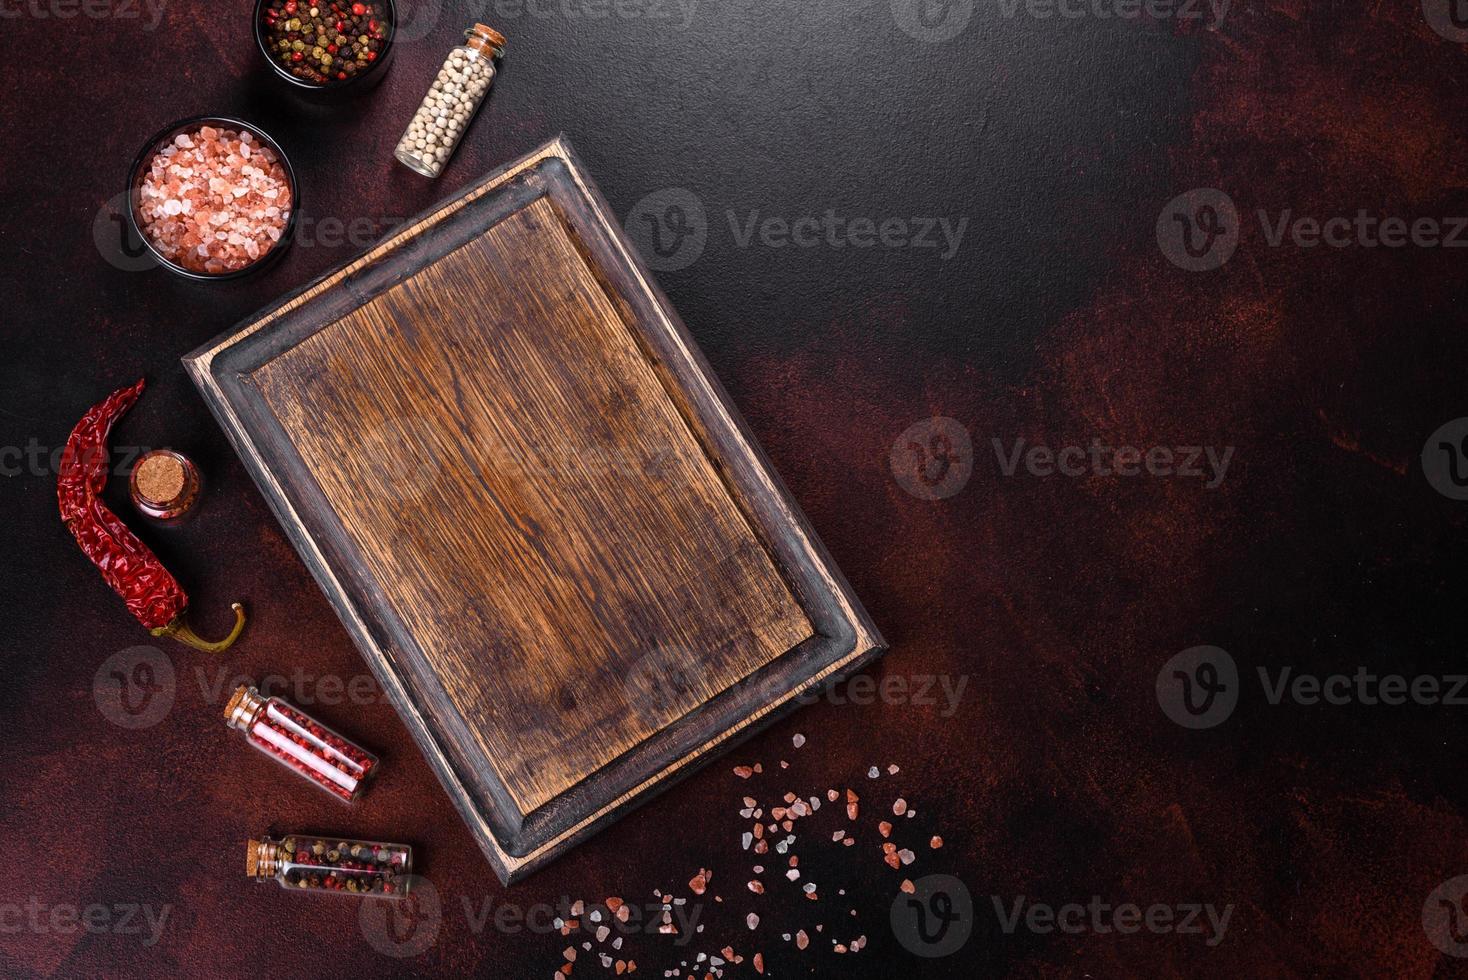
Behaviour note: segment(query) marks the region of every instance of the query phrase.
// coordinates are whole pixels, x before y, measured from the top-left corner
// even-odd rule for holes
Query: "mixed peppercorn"
[[[406,846],[371,842],[292,837],[287,837],[280,843],[281,865],[278,874],[282,885],[294,888],[398,896],[404,893],[407,884],[403,876],[411,870],[411,851]]]
[[[347,2],[343,0],[271,0],[262,14],[266,47],[280,66],[296,77],[314,84],[324,85],[349,80],[369,68],[382,52],[391,28],[384,4],[376,2]]]

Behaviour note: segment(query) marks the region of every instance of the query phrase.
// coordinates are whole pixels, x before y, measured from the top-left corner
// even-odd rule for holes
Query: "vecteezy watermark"
[[[358,910],[358,921],[361,935],[376,952],[395,958],[409,958],[423,953],[436,943],[443,919],[442,903],[437,891],[430,881],[415,873],[403,878],[404,897],[396,899],[364,898]]]
[[[1036,478],[1137,477],[1196,479],[1205,489],[1214,490],[1223,483],[1236,450],[1233,446],[1190,445],[1114,446],[1093,438],[1089,445],[1075,444],[1056,447],[1031,443],[1017,436],[1011,440],[990,439],[999,474],[1010,478],[1021,472]],[[963,424],[949,417],[937,417],[916,422],[897,437],[889,451],[889,466],[896,482],[908,493],[925,501],[952,497],[965,487],[973,473],[974,461],[971,437]]]
[[[349,217],[330,215],[319,216],[303,210],[298,213],[292,236],[293,246],[297,248],[339,248],[345,246],[354,249],[365,249],[405,223],[407,217],[358,215]]]
[[[94,674],[93,691],[94,704],[105,719],[122,728],[133,730],[151,727],[163,719],[173,706],[176,690],[176,675],[171,659],[160,649],[150,646],[135,646],[123,650],[106,659]]]
[[[1273,708],[1286,705],[1302,707],[1375,706],[1468,707],[1468,674],[1417,674],[1377,673],[1364,665],[1323,675],[1285,665],[1277,667],[1256,666],[1255,672],[1264,703]],[[1242,681],[1233,658],[1217,647],[1201,646],[1180,652],[1165,664],[1156,679],[1157,702],[1167,716],[1181,726],[1192,729],[1212,728],[1228,719],[1242,695]]]
[[[440,456],[446,451],[436,435],[438,431],[433,424],[421,416],[409,415],[389,415],[371,426],[361,438],[361,448],[356,455],[359,460],[378,461],[372,464],[385,473],[387,479],[379,482],[379,491],[388,499],[402,505],[418,503],[433,492],[443,472]]]
[[[1422,926],[1429,940],[1443,953],[1458,958],[1468,957],[1468,875],[1460,875],[1443,882],[1429,894],[1423,906],[1421,917]]]
[[[1420,675],[1376,674],[1363,665],[1356,668],[1354,672],[1323,675],[1307,672],[1296,672],[1292,666],[1282,666],[1272,672],[1266,667],[1257,667],[1257,674],[1267,703],[1272,706],[1290,703],[1302,706],[1401,705],[1468,707],[1468,674]]]
[[[954,496],[966,486],[972,474],[974,458],[971,439],[967,428],[955,419],[941,416],[918,421],[902,432],[893,443],[889,452],[889,467],[895,480],[901,488],[918,499],[932,501]]]
[[[169,714],[177,699],[179,684],[175,666],[167,654],[154,646],[136,646],[120,651],[102,662],[93,678],[93,701],[105,719],[125,729],[141,729],[155,725]],[[386,692],[370,673],[345,676],[328,672],[316,674],[298,666],[289,673],[269,673],[257,679],[219,667],[193,666],[193,675],[202,703],[222,706],[239,686],[254,686],[263,697],[279,697],[298,707],[350,705],[367,706],[389,702]]]
[[[1237,667],[1232,657],[1224,650],[1211,646],[1196,646],[1178,653],[1163,666],[1156,677],[1155,692],[1159,706],[1169,718],[1182,727],[1192,729],[1207,729],[1219,725],[1231,715],[1239,699],[1240,687]]]
[[[624,222],[625,230],[650,268],[656,271],[675,271],[688,267],[702,255],[708,241],[708,223],[706,210],[698,196],[684,188],[667,188],[647,194],[632,208]]]
[[[724,214],[732,246],[741,250],[757,247],[776,249],[869,249],[930,251],[942,262],[951,259],[961,246],[969,221],[968,217],[843,215],[831,208],[821,213],[773,214],[757,209],[741,212],[728,208]],[[666,188],[644,196],[630,211],[623,225],[649,267],[658,271],[673,271],[686,268],[698,260],[707,246],[711,232],[708,213],[701,199],[686,188]]]
[[[1322,245],[1333,248],[1453,248],[1468,247],[1468,217],[1458,216],[1406,218],[1373,214],[1362,207],[1351,216],[1335,215],[1324,217],[1296,215],[1292,209],[1286,208],[1273,213],[1261,208],[1256,213],[1268,247],[1279,248],[1287,242],[1299,248],[1313,248]]]
[[[943,874],[931,874],[913,881],[913,892],[901,892],[895,897],[890,910],[889,919],[893,934],[904,948],[915,955],[926,958],[946,957],[960,950],[970,938],[974,923],[972,900],[966,885],[959,878]]]
[[[559,477],[574,473],[595,478],[618,478],[650,476],[656,479],[670,478],[682,467],[699,465],[703,458],[685,446],[655,443],[631,449],[623,446],[607,444],[585,444],[563,432],[553,441],[481,442],[497,472],[513,472],[536,478]]]
[[[1444,424],[1431,434],[1422,448],[1421,463],[1424,474],[1430,485],[1442,495],[1455,500],[1468,500],[1468,417],[1460,417]]]
[[[300,249],[322,248],[326,249],[347,248],[358,250],[366,249],[406,223],[407,216],[321,215],[301,210],[296,216],[291,233],[291,246]],[[125,272],[144,272],[161,268],[142,240],[128,216],[128,192],[121,192],[106,200],[95,214],[92,227],[93,242],[100,256],[111,266]]]
[[[704,672],[700,658],[687,648],[679,646],[655,646],[632,663],[623,681],[627,702],[641,721],[654,730],[659,729],[682,714],[693,702]]]
[[[520,19],[551,20],[597,24],[613,20],[639,21],[655,24],[667,24],[679,29],[686,29],[692,22],[699,0],[468,0],[464,5],[476,17],[491,23],[509,23]]]
[[[46,446],[31,436],[24,445],[0,446],[0,477],[11,478],[25,476],[44,478],[54,478],[58,475],[65,446]],[[110,474],[114,476],[126,476],[130,471],[134,462],[142,455],[150,451],[151,447],[116,445],[109,450]]]
[[[633,903],[618,904],[615,910],[604,904],[589,904],[563,896],[554,902],[540,902],[523,905],[511,902],[498,902],[487,896],[477,901],[467,895],[460,898],[470,934],[479,935],[492,925],[495,931],[507,935],[529,934],[544,935],[561,932],[566,923],[577,921],[585,931],[603,939],[615,933],[620,936],[643,934],[671,935],[675,946],[683,946],[694,939],[703,910],[702,903],[681,898],[637,904]]]
[[[1094,19],[1099,20],[1208,21],[1208,27],[1221,27],[1233,0],[995,0],[1001,15],[1007,19],[1012,19],[1021,14],[1039,20],[1059,19],[1066,20]]]
[[[1108,477],[1112,476],[1129,477],[1142,475],[1203,480],[1205,489],[1217,489],[1225,477],[1236,447],[1192,446],[1113,447],[1094,439],[1089,446],[1071,445],[1056,449],[1045,445],[1026,446],[1024,438],[1016,438],[1008,449],[997,437],[992,442],[1001,473],[1006,477],[1015,476],[1022,463],[1026,474],[1041,478],[1057,475],[1074,478],[1087,476]]]
[[[955,715],[971,678],[966,674],[884,674],[880,679],[860,672],[844,681],[819,685],[797,696],[796,703],[803,705],[826,703],[836,706],[848,705],[866,706],[878,703],[890,706],[936,707],[940,717],[947,719]]]
[[[794,703],[804,706],[821,703],[837,706],[868,706],[878,703],[888,706],[934,708],[942,719],[955,716],[972,678],[967,674],[885,674],[880,678],[860,672],[848,679],[817,684],[795,696]],[[622,681],[626,703],[647,724],[660,726],[677,717],[695,701],[696,692],[705,686],[702,660],[682,647],[655,647],[632,663]],[[757,683],[748,677],[727,687],[724,697]]]
[[[298,666],[288,674],[274,673],[261,676],[258,681],[246,675],[231,673],[228,668],[218,667],[211,671],[197,664],[194,668],[195,679],[203,701],[207,704],[224,704],[238,686],[254,686],[264,698],[279,697],[298,707],[323,706],[330,707],[339,705],[366,706],[389,702],[385,692],[372,674],[358,674],[347,677],[332,673],[312,673]]]
[[[1207,947],[1217,947],[1224,939],[1235,906],[1230,902],[1220,910],[1212,903],[1154,903],[1143,906],[1135,903],[1110,904],[1097,894],[1085,902],[1068,902],[1057,905],[1030,901],[1023,894],[1010,901],[999,895],[990,895],[1001,930],[1008,935],[1022,929],[1040,935],[1058,934],[1133,935],[1141,933],[1156,935],[1202,936]]]
[[[173,907],[169,904],[157,906],[146,903],[92,903],[80,906],[68,903],[43,903],[38,896],[32,896],[25,902],[0,902],[0,934],[73,935],[82,932],[95,935],[138,936],[143,947],[151,947],[157,944],[166,926]]]
[[[821,215],[807,214],[790,216],[764,215],[758,210],[750,210],[741,216],[731,209],[725,212],[734,244],[741,250],[755,244],[774,249],[789,247],[808,249],[824,247],[834,249],[879,247],[889,250],[934,250],[941,261],[948,261],[958,252],[969,222],[965,216],[955,222],[946,217],[921,216],[905,217],[844,216],[829,208]]]
[[[94,244],[99,254],[110,265],[124,272],[141,272],[160,268],[128,218],[128,192],[119,192],[103,203],[94,216],[92,231]]]
[[[1224,265],[1232,256],[1239,243],[1240,229],[1239,215],[1231,198],[1223,191],[1212,188],[1198,188],[1179,195],[1168,202],[1159,215],[1155,231],[1158,244],[1165,257],[1175,265],[1189,271],[1211,271]]]
[[[1468,0],[1422,0],[1422,7],[1424,18],[1433,30],[1447,40],[1462,44],[1468,42]]]
[[[26,18],[40,20],[68,20],[80,17],[93,20],[136,20],[141,22],[144,30],[152,31],[159,27],[169,0],[0,0],[0,21]]]
[[[1354,214],[1302,215],[1289,208],[1255,210],[1263,243],[1270,248],[1293,247],[1303,249],[1323,247],[1339,249],[1455,248],[1468,247],[1468,216],[1402,216],[1377,214],[1359,207]],[[1202,187],[1177,196],[1163,208],[1156,227],[1157,241],[1164,255],[1178,267],[1191,271],[1210,271],[1221,267],[1232,257],[1240,242],[1242,222],[1232,199],[1224,191]]]
[[[889,0],[895,22],[902,31],[918,41],[929,43],[942,43],[953,39],[963,32],[972,19],[976,4],[975,0]]]

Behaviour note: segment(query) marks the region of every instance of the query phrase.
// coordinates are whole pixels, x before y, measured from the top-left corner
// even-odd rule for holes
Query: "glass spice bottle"
[[[404,898],[411,890],[412,850],[407,845],[295,834],[277,840],[267,837],[247,841],[246,874],[258,882],[274,878],[281,887],[316,892],[333,892],[391,898]]]
[[[418,173],[431,178],[439,176],[485,97],[496,73],[494,59],[500,56],[506,43],[505,36],[484,24],[476,24],[465,32],[466,42],[452,49],[396,147],[395,154],[398,161]]]
[[[262,696],[256,687],[239,686],[225,708],[224,717],[230,726],[245,733],[251,745],[348,803],[358,798],[371,776],[375,775],[379,759],[279,698]]]
[[[182,453],[167,449],[160,449],[147,452],[139,458],[132,470],[129,483],[131,499],[139,511],[150,518],[166,523],[178,521],[196,504],[202,489],[202,478],[195,463]]]

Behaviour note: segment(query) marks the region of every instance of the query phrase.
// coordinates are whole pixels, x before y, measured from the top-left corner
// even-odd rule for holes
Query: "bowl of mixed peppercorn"
[[[331,98],[364,92],[381,79],[390,58],[396,22],[396,9],[393,0],[256,0],[254,20],[257,45],[276,75],[307,97]]]

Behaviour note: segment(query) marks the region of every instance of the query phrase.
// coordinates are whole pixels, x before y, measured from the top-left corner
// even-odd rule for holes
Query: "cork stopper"
[[[160,521],[171,521],[181,517],[197,503],[201,494],[202,480],[197,467],[187,456],[171,449],[155,449],[142,455],[132,469],[129,482],[130,494],[134,504],[144,515]]]
[[[167,453],[153,453],[144,458],[138,465],[136,473],[136,484],[140,497],[157,505],[166,506],[181,498],[187,484],[187,473],[183,464],[177,457]]]
[[[279,845],[267,838],[259,840],[251,839],[247,840],[245,865],[247,877],[261,879],[273,877],[276,873],[280,862]]]
[[[501,33],[493,28],[481,23],[477,23],[464,33],[469,47],[493,56],[497,56],[503,51],[508,39]]]
[[[264,702],[257,689],[240,684],[235,690],[225,707],[223,714],[226,721],[231,727],[244,730],[253,722]]]

